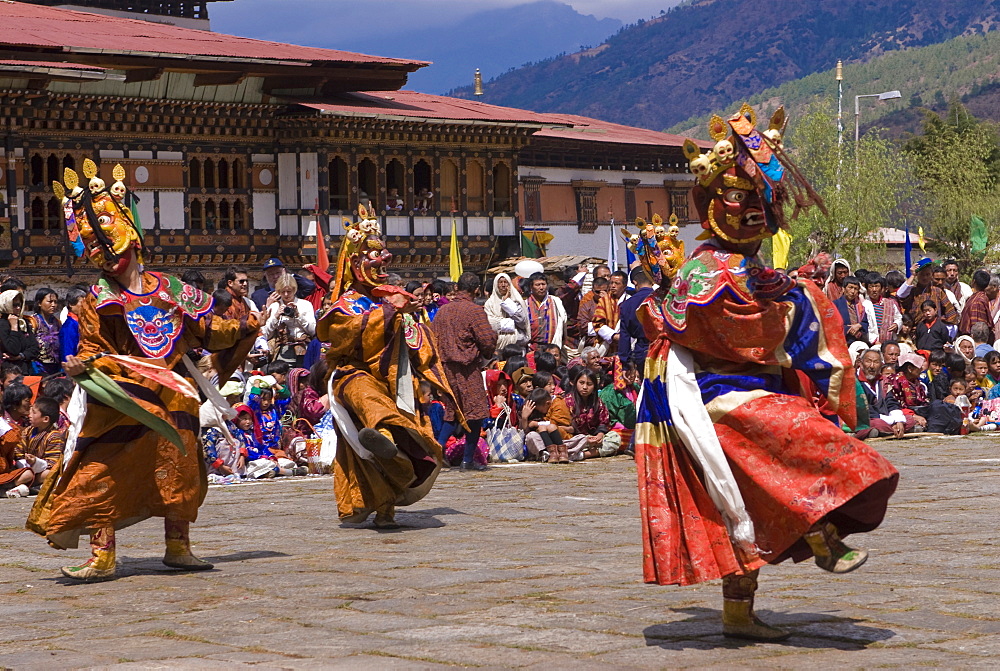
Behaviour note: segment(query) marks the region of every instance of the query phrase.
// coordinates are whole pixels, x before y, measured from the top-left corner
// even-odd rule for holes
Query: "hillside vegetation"
[[[897,101],[862,100],[862,130],[872,126],[886,127],[891,136],[917,132],[920,127],[925,108],[944,113],[950,100],[961,99],[972,114],[981,118],[1000,120],[1000,31],[961,37],[939,44],[883,54],[866,63],[844,65],[844,119],[845,137],[852,138],[854,125],[854,95],[900,90],[904,98]],[[783,103],[794,120],[818,100],[836,110],[837,84],[832,68],[766,90],[750,97],[748,101],[764,115]],[[711,114],[703,114],[674,125],[668,131],[707,139],[706,124]],[[716,110],[721,114],[735,111],[744,100],[735,99]]]
[[[484,102],[555,112],[575,113],[656,129],[668,128],[692,116],[713,112],[738,99],[832,68],[838,59],[859,64],[883,53],[944,42],[958,36],[987,33],[1000,23],[1000,4],[995,0],[855,0],[805,3],[797,0],[694,0],[655,19],[625,27],[603,44],[583,53],[567,54],[510,71],[488,82]],[[453,92],[460,96],[472,96],[470,87]]]

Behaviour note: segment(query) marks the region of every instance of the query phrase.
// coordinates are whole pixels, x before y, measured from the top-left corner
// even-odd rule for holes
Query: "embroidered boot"
[[[191,553],[189,535],[189,522],[172,520],[164,517],[166,551],[162,562],[169,567],[193,571],[209,570],[215,567],[212,564],[196,557]]]
[[[803,537],[813,551],[817,566],[829,572],[841,574],[855,570],[865,563],[869,555],[866,550],[858,550],[848,547],[839,536],[836,528],[831,522],[817,522]]]
[[[567,446],[563,443],[559,443],[558,445],[553,445],[554,448],[557,448],[558,452],[558,463],[563,464],[570,463],[570,459]]]
[[[724,637],[766,642],[775,642],[787,639],[791,633],[770,626],[761,621],[754,612],[753,608],[755,593],[757,589],[757,578],[759,571],[753,571],[743,575],[731,575],[723,577],[723,595],[724,599],[722,616]]]
[[[60,570],[64,576],[77,580],[88,582],[93,582],[109,580],[115,577],[116,571],[115,532],[112,527],[97,529],[91,535],[90,542],[92,557],[80,566],[70,567],[64,567]]]
[[[361,445],[367,449],[380,459],[389,460],[395,458],[398,451],[391,434],[388,429],[382,428],[377,430],[368,428],[364,428],[359,431],[358,437]]]

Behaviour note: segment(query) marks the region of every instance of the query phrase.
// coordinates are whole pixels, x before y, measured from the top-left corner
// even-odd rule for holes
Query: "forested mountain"
[[[848,63],[862,63],[885,52],[940,43],[957,36],[987,33],[1000,23],[1000,0],[842,0],[838,2],[803,2],[795,0],[693,0],[654,19],[626,27],[596,48],[557,57],[514,70],[487,82],[484,102],[555,112],[575,113],[656,129],[668,128],[693,115],[711,112],[766,89],[831,68],[839,58]],[[454,95],[471,96],[471,87],[455,90]]]
[[[1000,31],[961,37],[939,44],[883,54],[866,63],[844,66],[844,133],[851,138],[854,128],[854,95],[899,90],[903,97],[897,101],[878,102],[869,99],[862,102],[861,130],[876,126],[887,129],[890,136],[901,136],[919,131],[926,108],[945,114],[949,101],[961,100],[970,113],[979,118],[1000,121]],[[763,115],[784,104],[793,119],[802,115],[811,104],[819,100],[831,110],[836,110],[837,85],[833,68],[754,94],[748,100]],[[690,118],[671,127],[670,132],[707,139],[707,123],[710,113]],[[719,108],[719,112],[735,111],[744,99],[738,98]]]

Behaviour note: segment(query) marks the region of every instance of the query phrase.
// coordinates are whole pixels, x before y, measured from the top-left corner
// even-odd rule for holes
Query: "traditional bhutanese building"
[[[229,2],[234,0],[180,0],[174,1],[142,0],[76,0],[72,2],[64,2],[60,0],[32,0],[32,4],[44,5],[128,18],[134,18],[161,23],[205,30],[210,30],[208,11],[209,2]]]
[[[51,3],[0,2],[0,202],[0,265],[22,275],[58,276],[88,270],[81,261],[67,258],[61,209],[50,187],[66,167],[79,168],[87,156],[97,161],[106,180],[115,164],[122,163],[137,197],[152,268],[219,270],[233,264],[253,269],[272,255],[292,266],[313,260],[317,230],[330,235],[329,248],[338,248],[342,217],[351,215],[360,203],[374,203],[403,277],[439,275],[448,265],[450,232],[455,222],[467,269],[480,270],[519,251],[522,227],[552,232],[551,253],[603,255],[610,221],[657,213],[689,219],[688,188],[692,182],[680,149],[682,138],[575,116],[545,114],[402,90],[408,75],[428,63],[247,39],[171,24],[170,15],[207,22],[206,2],[155,3],[92,0],[73,4],[145,15],[154,22],[50,7]]]

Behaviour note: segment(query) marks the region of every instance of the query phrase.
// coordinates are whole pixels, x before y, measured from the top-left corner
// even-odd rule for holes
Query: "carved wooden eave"
[[[319,141],[328,142],[332,140],[399,145],[421,144],[472,145],[494,145],[514,150],[518,149],[526,144],[537,127],[524,125],[480,123],[472,124],[455,121],[445,121],[414,119],[389,119],[303,115],[299,116],[283,116],[276,121],[278,141],[283,142]]]

